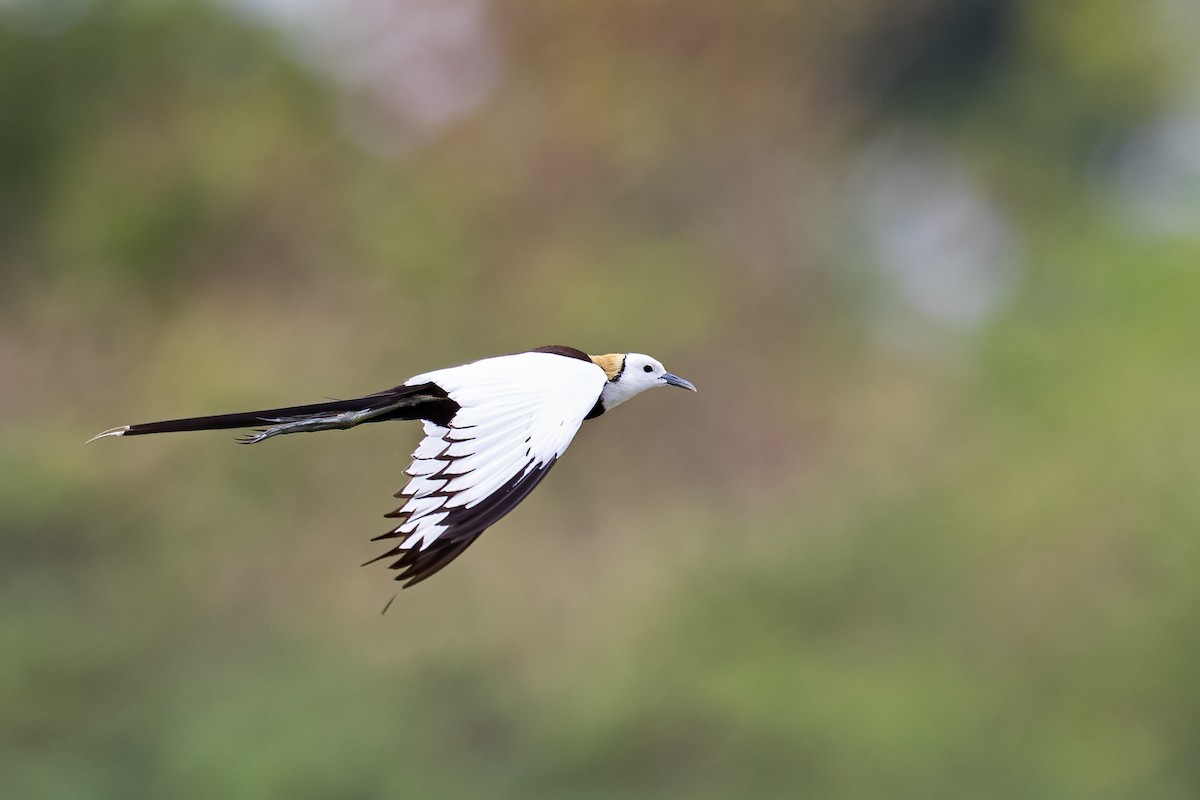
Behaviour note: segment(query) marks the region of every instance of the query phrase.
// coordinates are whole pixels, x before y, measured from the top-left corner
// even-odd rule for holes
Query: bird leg
[[[238,437],[237,442],[244,444],[254,444],[277,435],[293,433],[338,429],[348,429],[394,409],[397,405],[392,405],[381,408],[341,412],[341,413],[288,418],[267,419],[263,422],[271,422],[276,424]]]

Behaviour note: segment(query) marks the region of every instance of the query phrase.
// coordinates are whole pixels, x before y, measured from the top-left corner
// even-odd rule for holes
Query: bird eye
[[[643,369],[644,369],[644,372],[648,373],[653,372],[653,367],[650,365],[645,365]]]

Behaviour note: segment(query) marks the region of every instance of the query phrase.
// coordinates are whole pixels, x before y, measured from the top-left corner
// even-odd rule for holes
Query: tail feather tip
[[[101,432],[87,441],[88,444],[102,438],[113,436],[121,436],[126,434],[130,429],[130,425],[123,425]]]

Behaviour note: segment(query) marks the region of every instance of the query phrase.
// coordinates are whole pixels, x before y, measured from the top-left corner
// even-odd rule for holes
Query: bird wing
[[[406,502],[388,516],[402,519],[398,526],[376,539],[402,539],[397,546],[372,561],[399,556],[390,568],[402,571],[395,577],[410,586],[434,574],[465,550],[485,529],[503,517],[532,491],[567,448],[586,415],[592,410],[607,379],[602,369],[591,362],[547,353],[532,352],[488,359],[416,376],[408,384],[435,383],[460,407],[446,426],[425,421],[425,436],[413,454],[413,460],[406,472],[411,481],[396,495]]]

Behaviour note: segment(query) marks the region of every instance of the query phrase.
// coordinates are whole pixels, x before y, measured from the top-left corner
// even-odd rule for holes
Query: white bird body
[[[564,453],[586,416],[594,406],[607,379],[602,369],[593,363],[546,353],[532,352],[486,359],[413,377],[406,386],[431,382],[441,386],[460,408],[448,427],[424,421],[426,437],[414,454],[412,465],[405,471],[412,479],[399,495],[411,499],[399,510],[408,516],[406,522],[395,530],[408,536],[399,546],[404,549],[429,546],[452,526],[456,509],[470,510],[515,479],[537,480]]]
[[[666,371],[658,361],[638,353],[591,356],[573,348],[554,346],[522,353],[495,357],[417,375],[396,388],[353,400],[118,427],[94,438],[176,431],[269,426],[240,440],[251,444],[279,434],[340,428],[389,419],[422,419],[425,435],[413,454],[408,484],[395,495],[405,503],[386,516],[400,519],[397,526],[376,539],[400,539],[397,545],[373,561],[396,556],[397,579],[411,586],[437,572],[528,495],[564,453],[584,420],[596,417],[648,389],[668,384],[696,391],[690,383]]]

